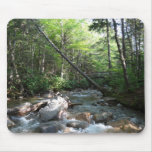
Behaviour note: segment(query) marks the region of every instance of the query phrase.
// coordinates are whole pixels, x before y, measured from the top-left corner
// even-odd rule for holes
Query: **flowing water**
[[[112,121],[115,121],[121,119],[127,119],[134,123],[138,125],[139,127],[144,128],[144,114],[138,111],[125,107],[119,103],[115,102],[113,103],[115,104],[110,104],[103,99],[102,93],[96,90],[89,89],[87,90],[81,90],[75,91],[63,92],[61,93],[67,95],[70,99],[72,103],[79,104],[83,104],[81,105],[76,105],[72,108],[68,108],[68,113],[76,114],[77,113],[83,112],[87,112],[91,113],[91,121],[89,125],[85,128],[84,129],[80,128],[77,129],[72,127],[68,127],[68,133],[93,133],[91,134],[97,133],[101,133],[105,132],[110,129],[112,129],[112,126],[107,125],[104,123],[95,123],[95,122],[92,118],[93,115],[97,113],[106,112],[110,112],[114,115]],[[11,119],[16,124],[15,126],[10,128],[11,131],[17,133],[24,133],[39,132],[37,128],[42,125],[40,121],[39,121],[38,117],[39,116],[32,112],[25,116],[12,116]],[[24,102],[29,102],[33,104],[35,103],[42,102],[43,99],[44,101],[44,98],[35,98],[33,99],[24,100],[18,101],[14,101],[12,105],[12,102],[8,103],[8,107],[11,108]],[[78,121],[72,118],[69,120],[65,119],[61,120],[56,120],[55,123],[58,122],[61,124],[65,124],[70,121]],[[59,129],[57,133],[62,134],[60,133],[65,133],[63,129]],[[51,123],[46,125],[51,125],[52,123],[51,121]]]

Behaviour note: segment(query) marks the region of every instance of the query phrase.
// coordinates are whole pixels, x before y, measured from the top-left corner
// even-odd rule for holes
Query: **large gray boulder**
[[[59,119],[63,118],[64,115],[66,110],[68,107],[68,102],[63,98],[59,96],[55,97],[57,98],[52,99],[48,102],[47,106],[44,106],[46,107],[40,109],[39,112],[39,116],[40,120],[44,122],[55,119]]]

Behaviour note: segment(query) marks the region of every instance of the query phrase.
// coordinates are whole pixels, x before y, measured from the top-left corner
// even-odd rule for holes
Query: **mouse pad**
[[[89,134],[112,133],[140,133],[144,128],[145,119],[144,94],[144,26],[142,21],[138,19],[124,19],[119,19],[14,19],[9,22],[7,26],[7,125],[9,130],[14,133],[46,133],[69,134]]]

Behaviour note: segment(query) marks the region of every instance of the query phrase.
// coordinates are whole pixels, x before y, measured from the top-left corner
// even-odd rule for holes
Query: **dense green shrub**
[[[54,89],[54,88],[58,90],[63,90],[63,89],[67,90],[71,90],[77,88],[81,88],[85,89],[89,88],[90,85],[88,81],[85,79],[80,80],[79,82],[75,80],[66,80],[60,77],[54,76],[56,77],[52,77],[50,81],[50,89]]]
[[[22,80],[23,87],[24,85],[25,92],[31,95],[44,91],[48,90],[50,85],[50,83],[49,78],[45,77],[45,75],[41,74],[28,72],[28,75],[27,73],[26,78],[25,76]]]
[[[67,89],[65,90],[70,90],[76,87],[77,84],[76,81],[66,80],[60,77],[56,76],[54,77],[52,77],[50,81],[50,89],[54,89],[54,88],[58,90]]]

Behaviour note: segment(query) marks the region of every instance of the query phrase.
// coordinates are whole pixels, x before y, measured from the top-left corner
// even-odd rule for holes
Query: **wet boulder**
[[[119,119],[121,120],[112,121],[107,123],[107,125],[111,126],[114,128],[108,131],[111,132],[120,132],[133,133],[137,133],[143,130],[142,129],[142,128],[137,125],[136,124],[132,122],[127,119]]]
[[[71,133],[71,131],[70,127],[66,127],[63,131],[63,133]]]
[[[83,112],[81,113],[77,113],[75,118],[76,120],[85,121],[89,123],[90,123],[91,115],[89,112]]]
[[[39,112],[39,116],[40,120],[45,122],[50,120],[62,118],[62,116],[60,115],[64,114],[64,110],[65,112],[68,107],[68,102],[63,98],[59,96],[58,96],[55,98],[51,99],[45,107],[40,109]]]
[[[48,101],[43,101],[38,103],[37,103],[32,106],[32,111],[35,112],[39,111],[39,110],[47,105]]]
[[[89,125],[90,124],[85,121],[73,120],[72,120],[67,123],[67,127],[71,127],[79,129],[80,128],[84,129],[88,127]]]
[[[26,115],[27,114],[32,111],[32,104],[27,102],[28,103],[26,103],[21,107],[19,109],[19,115],[22,116]]]
[[[110,112],[104,112],[100,113],[94,114],[93,119],[96,123],[104,123],[109,121],[113,118],[113,114]]]
[[[58,121],[51,121],[47,123],[42,123],[39,127],[38,129],[37,127],[37,132],[44,133],[59,133],[57,132],[61,131],[65,130],[66,127],[63,122],[63,125],[62,122]]]
[[[90,123],[91,119],[91,113],[90,112],[86,112],[72,113],[68,112],[67,115],[67,119],[74,119],[82,121],[86,121],[86,122]]]

